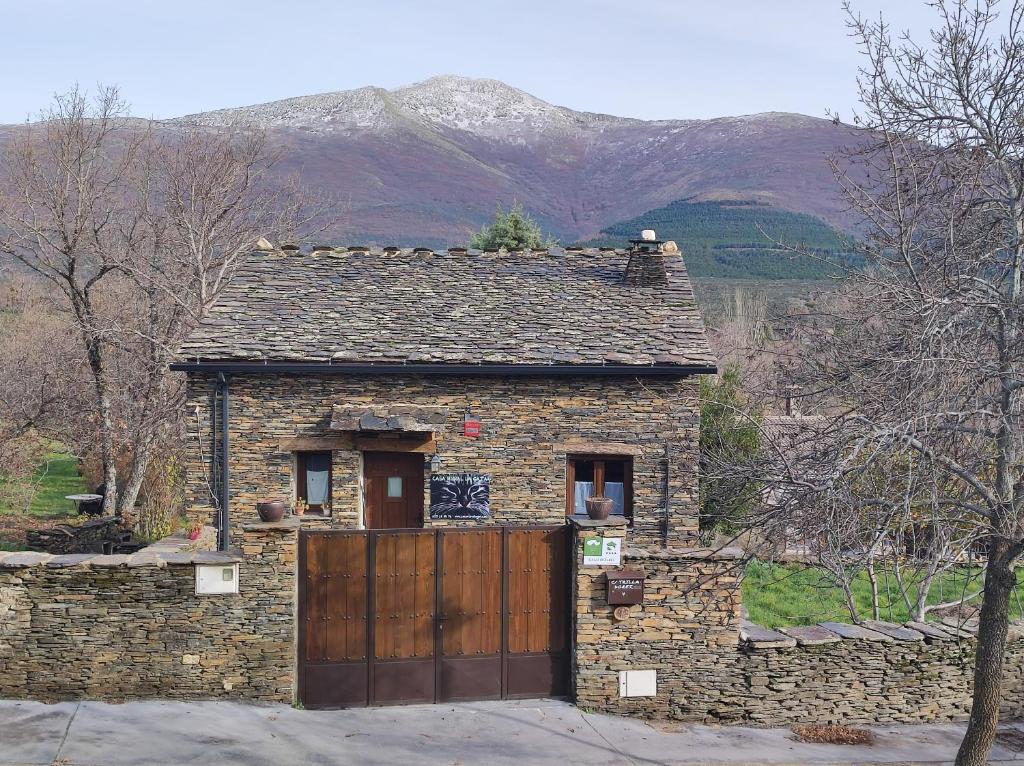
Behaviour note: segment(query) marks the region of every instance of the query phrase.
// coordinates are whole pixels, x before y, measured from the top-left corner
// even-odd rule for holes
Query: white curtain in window
[[[317,455],[310,455],[306,462],[306,478],[307,502],[311,505],[327,505],[329,489],[329,457]]]
[[[624,500],[624,484],[621,482],[609,482],[605,481],[605,496],[612,499],[614,503],[612,511],[612,515],[624,515],[625,511]]]
[[[594,482],[587,482],[575,481],[575,492],[573,509],[574,513],[581,514],[586,514],[586,509],[585,499],[594,495]]]

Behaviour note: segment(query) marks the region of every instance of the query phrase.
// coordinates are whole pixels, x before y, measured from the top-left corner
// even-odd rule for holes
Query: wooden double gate
[[[569,528],[561,527],[489,527],[398,530],[310,531],[299,535],[299,695],[305,707],[336,707],[567,695],[569,660]]]

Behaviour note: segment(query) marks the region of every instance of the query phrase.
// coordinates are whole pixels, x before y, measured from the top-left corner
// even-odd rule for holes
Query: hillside
[[[798,256],[777,245],[786,244],[831,260],[841,259],[846,246],[844,236],[819,219],[807,214],[795,213],[755,202],[732,201],[702,202],[681,200],[606,227],[599,237],[586,241],[585,245],[622,247],[642,229],[654,229],[660,239],[676,241],[684,253],[690,273],[698,277],[714,277],[776,279],[821,279],[836,270],[812,257]]]
[[[493,213],[495,204],[520,200],[548,232],[565,241],[595,237],[609,226],[683,199],[694,201],[752,200],[795,212],[813,215],[840,229],[850,227],[825,157],[854,140],[849,127],[804,115],[773,113],[703,120],[649,121],[576,111],[548,103],[502,82],[446,76],[392,90],[369,87],[192,115],[161,123],[169,131],[188,124],[219,126],[242,122],[265,126],[274,142],[288,151],[279,173],[300,176],[304,182],[339,201],[344,211],[344,223],[330,234],[336,241],[433,245],[463,244]],[[687,104],[680,98],[678,109],[684,115]]]
[[[564,242],[598,237],[604,229],[680,201],[703,202],[753,201],[780,210],[812,215],[843,231],[852,227],[825,157],[856,141],[850,127],[799,114],[771,113],[703,120],[643,120],[577,111],[549,103],[498,81],[445,76],[391,90],[369,87],[220,110],[161,121],[156,128],[173,133],[187,126],[253,124],[266,128],[271,144],[285,151],[276,178],[298,177],[306,186],[337,203],[342,221],[322,236],[334,242],[442,246],[464,244],[493,214],[496,203],[520,201],[548,232]],[[25,126],[0,126],[0,146]],[[678,100],[678,113],[686,114],[686,101],[667,92],[666,101]]]

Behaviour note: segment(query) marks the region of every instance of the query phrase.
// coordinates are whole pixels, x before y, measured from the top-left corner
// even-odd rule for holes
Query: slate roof
[[[714,366],[683,259],[677,254],[665,256],[669,283],[655,288],[624,285],[622,279],[628,258],[627,251],[555,249],[529,252],[374,250],[344,248],[303,253],[295,251],[253,252],[209,315],[179,348],[178,363],[215,361],[422,364]]]

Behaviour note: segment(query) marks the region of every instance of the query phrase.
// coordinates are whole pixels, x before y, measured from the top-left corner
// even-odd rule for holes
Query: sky
[[[555,104],[575,109],[644,118],[698,118],[785,110],[823,117],[830,109],[846,119],[856,104],[855,78],[860,56],[847,32],[839,0],[409,0],[317,1],[299,0],[0,0],[0,26],[4,31],[3,63],[0,67],[0,123],[24,122],[70,86],[117,85],[136,116],[160,118],[370,85],[392,88],[442,74],[496,78]],[[935,16],[922,0],[853,0],[855,8],[869,17],[881,13],[894,26],[924,37]]]

